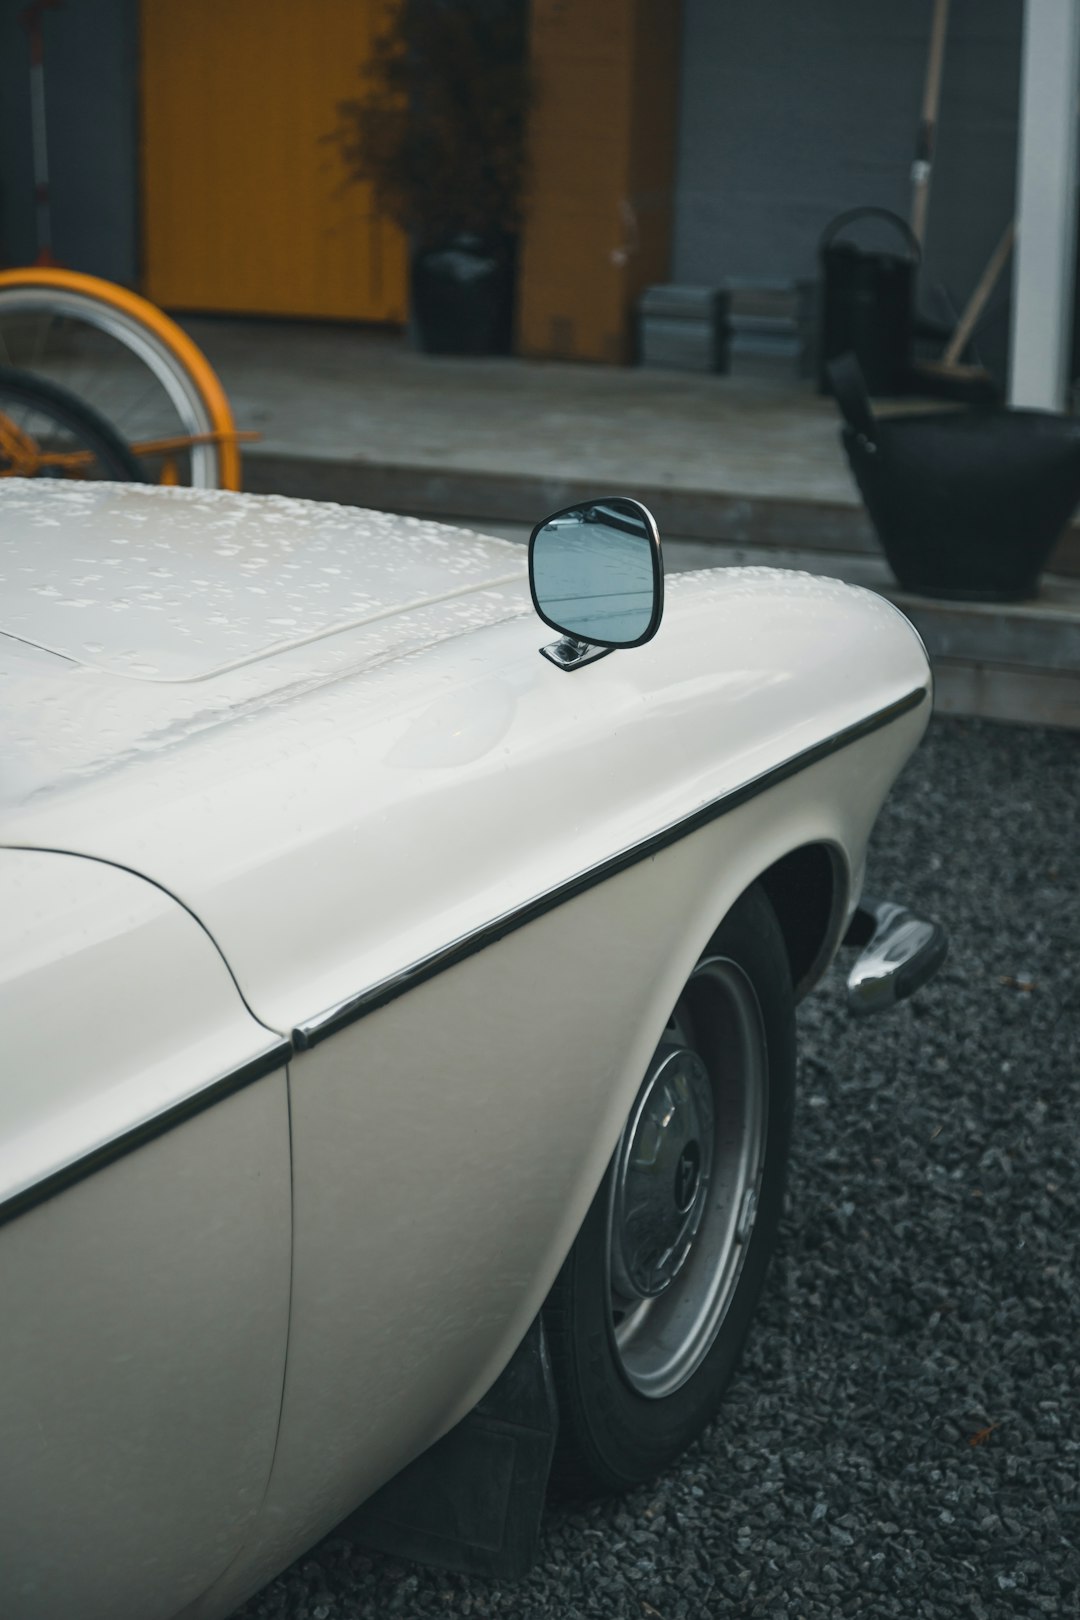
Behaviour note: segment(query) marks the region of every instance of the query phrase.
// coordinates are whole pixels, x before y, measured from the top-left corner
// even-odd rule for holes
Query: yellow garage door
[[[337,145],[324,139],[337,123],[337,104],[361,90],[359,72],[389,11],[385,0],[141,0],[142,207],[145,290],[156,303],[180,309],[398,322],[406,318],[407,252],[401,232],[374,214],[369,187],[348,183]]]

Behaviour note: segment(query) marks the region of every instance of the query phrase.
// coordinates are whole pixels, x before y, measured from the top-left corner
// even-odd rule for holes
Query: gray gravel
[[[801,1085],[787,1220],[740,1373],[713,1428],[668,1476],[623,1501],[548,1512],[538,1566],[521,1584],[507,1586],[407,1567],[332,1536],[240,1610],[235,1620],[374,1620],[387,1616],[602,1617],[673,1620],[712,1615],[783,1617],[1080,1615],[1080,1312],[1075,1241],[1080,1194],[1079,989],[1077,934],[1080,737],[967,721],[938,721],[892,796],[875,836],[867,887],[924,905],[949,925],[953,952],[937,982],[896,1013],[856,1027],[843,1011],[839,970],[801,1009]]]

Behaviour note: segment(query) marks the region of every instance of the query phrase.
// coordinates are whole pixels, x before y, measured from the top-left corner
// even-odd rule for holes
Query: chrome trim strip
[[[920,686],[881,710],[810,747],[635,844],[455,940],[362,991],[298,1025],[291,1035],[296,1051],[309,1049],[339,1030],[381,1008],[409,990],[457,964],[523,926],[736,809],[785,780],[888,725],[927,700],[929,688]]]
[[[157,1137],[166,1133],[246,1087],[285,1066],[292,1055],[292,1044],[283,1038],[245,1063],[227,1072],[201,1089],[44,1177],[40,1180],[0,1201],[0,1226],[19,1216]]]
[[[565,672],[570,672],[602,658],[618,649],[600,645],[567,635],[555,642],[547,644],[539,649],[542,656]]]

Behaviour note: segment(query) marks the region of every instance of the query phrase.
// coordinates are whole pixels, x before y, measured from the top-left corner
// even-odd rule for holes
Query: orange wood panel
[[[518,348],[525,355],[624,363],[633,357],[634,309],[642,288],[667,278],[672,221],[681,5],[675,0],[532,0],[530,52],[535,88],[529,126],[530,191],[519,257]]]
[[[407,247],[400,230],[374,214],[369,187],[348,183],[337,145],[324,139],[337,124],[337,102],[357,95],[371,40],[388,13],[385,0],[141,0],[141,70],[143,278],[146,294],[158,304],[180,309],[402,322],[407,308]]]

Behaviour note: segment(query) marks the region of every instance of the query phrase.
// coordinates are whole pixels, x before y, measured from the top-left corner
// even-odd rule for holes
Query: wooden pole
[[[1015,222],[1011,221],[992,255],[962,314],[943,356],[943,365],[950,368],[956,365],[1011,254],[1015,236]]]
[[[930,183],[939,109],[949,9],[949,0],[935,0],[921,118],[912,170],[911,228],[921,247],[924,243]]]
[[[55,262],[52,246],[45,98],[44,50],[42,12],[60,8],[61,0],[34,0],[19,15],[28,35],[30,48],[30,94],[38,251],[35,264],[52,266]]]

